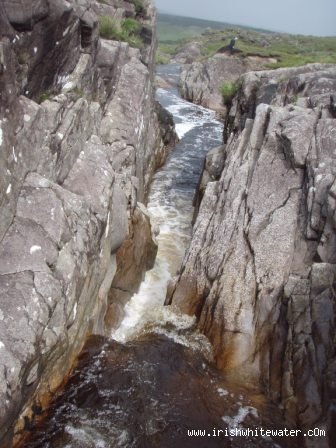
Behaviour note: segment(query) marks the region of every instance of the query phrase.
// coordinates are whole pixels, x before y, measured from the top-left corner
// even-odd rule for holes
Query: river
[[[79,358],[78,364],[63,390],[55,398],[47,414],[39,425],[32,429],[32,435],[24,446],[28,448],[155,448],[259,447],[294,446],[281,439],[275,441],[268,437],[255,436],[241,437],[230,434],[230,430],[249,428],[277,428],[281,419],[275,408],[270,407],[259,394],[227,382],[223,374],[217,370],[212,360],[211,346],[207,339],[197,331],[194,319],[163,306],[168,281],[178,270],[190,239],[193,210],[192,202],[206,152],[222,142],[222,125],[211,111],[180,99],[176,88],[158,89],[156,98],[173,114],[180,141],[169,154],[163,167],[155,174],[148,201],[148,209],[154,222],[160,229],[158,254],[154,268],[147,273],[139,291],[125,307],[125,316],[118,328],[112,330],[110,337],[92,336],[85,346]],[[161,66],[158,73],[165,78],[174,79],[178,76],[178,66]],[[204,431],[204,435],[192,436],[188,431]]]

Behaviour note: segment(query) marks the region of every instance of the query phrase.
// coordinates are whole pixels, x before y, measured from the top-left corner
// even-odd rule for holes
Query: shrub
[[[108,16],[101,16],[99,19],[99,33],[101,37],[108,39],[112,39],[119,40],[120,34],[120,29],[119,31],[118,26],[117,22],[110,17]]]
[[[239,84],[236,82],[226,82],[221,86],[220,91],[222,95],[224,104],[228,106],[232,103],[233,98],[236,94],[239,88]]]
[[[122,20],[121,25],[121,40],[128,42],[131,46],[139,48],[143,45],[143,42],[140,36],[141,26],[141,24],[134,19],[130,18],[127,18]]]
[[[140,23],[138,22],[134,19],[130,18],[127,18],[122,21],[121,25],[123,33],[124,33],[129,36],[134,36],[139,35],[139,34],[141,27]]]
[[[145,16],[146,14],[146,9],[142,0],[133,0],[133,5],[134,3],[136,15],[141,16]]]
[[[131,46],[136,47],[141,47],[143,43],[141,37],[140,39],[141,24],[134,19],[130,18],[123,19],[121,22],[113,19],[108,16],[101,16],[99,20],[99,28],[100,36],[106,39],[110,39],[115,40],[128,42]]]

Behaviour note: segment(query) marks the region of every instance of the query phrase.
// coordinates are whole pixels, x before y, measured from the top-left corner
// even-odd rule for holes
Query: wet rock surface
[[[208,156],[203,175],[199,209],[190,246],[178,276],[170,287],[166,303],[172,303],[183,311],[197,316],[200,328],[210,339],[214,346],[217,363],[228,375],[258,386],[283,409],[285,419],[302,428],[327,427],[329,439],[305,440],[307,446],[333,446],[335,396],[332,392],[335,381],[335,197],[334,193],[336,172],[335,157],[336,144],[334,103],[336,94],[336,67],[315,64],[298,68],[249,73],[241,77],[242,86],[227,116],[224,134],[225,145]],[[219,175],[217,170],[224,161],[224,166]]]
[[[104,318],[108,304],[108,295],[112,281],[120,266],[117,252],[131,237],[136,248],[140,243],[150,247],[134,271],[133,288],[141,280],[144,270],[152,264],[155,256],[155,240],[145,207],[140,204],[145,199],[154,170],[163,161],[165,150],[153,96],[153,59],[156,38],[148,31],[154,29],[155,15],[152,3],[145,0],[146,14],[138,18],[133,3],[114,0],[99,2],[85,0],[78,2],[62,2],[31,1],[27,2],[4,2],[0,8],[1,23],[0,60],[0,318],[0,446],[11,446],[12,434],[30,426],[30,421],[46,404],[50,395],[64,379],[90,332],[104,332]],[[146,42],[141,49],[133,48],[126,43],[99,39],[98,18],[99,14],[108,14],[115,18],[134,17],[146,28]],[[138,233],[133,236],[131,222],[138,222]]]
[[[116,253],[116,258],[118,267],[109,292],[108,299],[108,309],[105,318],[108,328],[117,327],[124,314],[124,306],[137,291],[144,277],[145,271],[153,267],[157,252],[157,243],[152,232],[150,217],[145,207],[139,202],[129,221],[129,232],[126,239]]]
[[[116,447],[174,447],[178,446],[203,448],[210,447],[242,447],[247,448],[296,447],[301,445],[298,437],[260,437],[260,427],[265,431],[283,428],[278,411],[273,407],[265,404],[258,394],[252,395],[242,387],[229,386],[222,375],[212,366],[206,354],[206,349],[203,354],[197,346],[177,344],[171,337],[149,333],[140,335],[136,340],[123,345],[98,337],[91,337],[84,348],[77,365],[64,390],[54,401],[49,411],[48,420],[33,429],[31,438],[25,442],[25,448],[75,446],[79,445],[84,448],[93,446]],[[250,436],[229,436],[234,427],[238,430],[250,429]],[[188,330],[180,331],[178,337],[188,339]],[[258,435],[252,434],[255,430],[259,431]],[[254,408],[257,403],[259,412]],[[198,344],[202,345],[201,338]]]
[[[157,101],[156,104],[156,108],[161,128],[161,132],[163,143],[167,146],[175,146],[176,142],[177,144],[179,140],[175,130],[175,125],[173,115],[168,111]],[[163,164],[163,159],[162,162]]]

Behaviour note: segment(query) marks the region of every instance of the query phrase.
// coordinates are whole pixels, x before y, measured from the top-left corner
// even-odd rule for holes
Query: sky
[[[219,21],[250,26],[254,27],[283,32],[298,34],[329,36],[336,36],[336,0],[154,0],[159,11],[173,14]]]

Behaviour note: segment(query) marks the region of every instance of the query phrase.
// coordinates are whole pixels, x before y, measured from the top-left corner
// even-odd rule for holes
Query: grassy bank
[[[171,57],[178,53],[185,44],[191,41],[198,42],[201,48],[201,54],[199,59],[204,59],[212,56],[229,43],[230,39],[234,36],[238,36],[236,47],[242,57],[251,56],[257,56],[275,59],[267,64],[267,68],[290,67],[314,62],[329,63],[336,63],[336,37],[321,37],[285,34],[243,27],[233,26],[229,24],[163,14],[158,14],[158,28],[159,44],[157,62],[162,63],[167,63]]]

